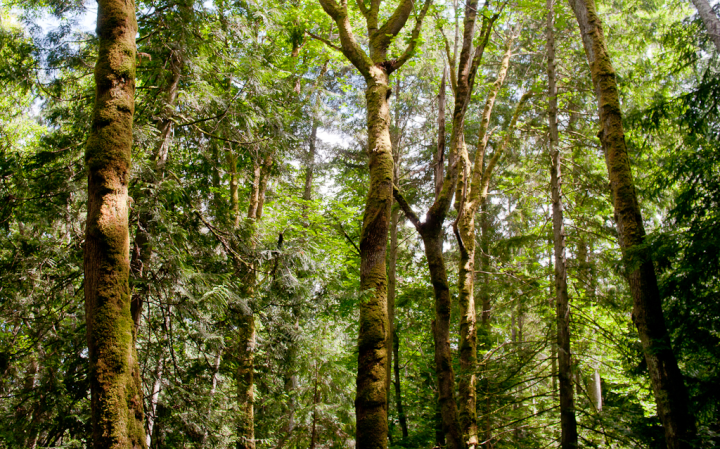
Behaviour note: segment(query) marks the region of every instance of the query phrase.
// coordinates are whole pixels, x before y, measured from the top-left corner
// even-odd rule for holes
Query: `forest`
[[[702,0],[214,0],[6,0],[0,3],[0,352],[0,448],[79,448],[114,449],[189,448],[283,449],[718,448],[720,440],[720,2]]]

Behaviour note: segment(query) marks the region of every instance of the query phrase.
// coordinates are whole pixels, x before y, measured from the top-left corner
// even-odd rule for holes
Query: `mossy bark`
[[[474,295],[475,265],[475,215],[482,196],[470,182],[471,176],[471,165],[467,150],[464,145],[458,148],[462,167],[460,182],[458,182],[455,198],[458,215],[455,225],[455,232],[459,243],[460,255],[458,263],[458,301],[460,312],[460,340],[459,344],[460,364],[459,387],[460,420],[464,439],[471,449],[478,445],[477,408],[476,386],[477,380],[477,318]],[[480,143],[475,156],[482,158],[485,150],[487,129],[495,99],[503,83],[508,69],[511,52],[509,44],[502,61],[498,77],[491,90],[485,105],[481,121]]]
[[[623,255],[633,301],[632,318],[641,340],[660,419],[663,425],[668,449],[691,448],[696,438],[695,421],[689,410],[687,392],[684,385],[683,377],[676,360],[665,324],[655,270],[648,250],[644,247],[645,233],[641,212],[634,184],[624,133],[617,83],[613,66],[610,59],[600,20],[597,14],[594,0],[569,0],[580,28],[598,103],[601,129],[598,134],[605,154],[620,245]]]
[[[128,221],[128,181],[131,164],[132,130],[134,109],[136,36],[135,4],[131,1],[99,0],[97,30],[99,41],[98,58],[95,69],[96,95],[92,123],[85,158],[88,175],[88,205],[84,259],[85,281],[85,306],[89,355],[89,374],[91,393],[92,444],[96,448],[145,448],[145,437],[142,395],[136,349],[134,343],[134,324],[131,312],[131,298],[129,284],[130,263]]]
[[[455,75],[455,59],[449,56],[452,66],[451,76],[455,99],[452,120],[449,163],[449,168],[442,181],[436,179],[436,198],[426,214],[425,220],[422,224],[400,193],[396,190],[396,198],[407,216],[412,221],[423,240],[435,298],[435,319],[432,324],[435,347],[435,367],[438,380],[438,392],[443,428],[448,447],[455,449],[478,446],[475,378],[477,360],[474,304],[461,304],[461,362],[461,370],[459,412],[454,395],[455,381],[450,344],[450,319],[451,299],[442,249],[443,235],[443,225],[452,201],[453,194],[457,187],[460,204],[464,204],[465,190],[458,187],[458,155],[467,154],[464,135],[464,119],[474,86],[475,75],[480,63],[494,23],[498,16],[484,19],[480,34],[479,45],[473,49],[477,11],[477,1],[471,0],[466,4],[463,31],[463,39]],[[440,106],[438,149],[435,158],[435,164],[442,164],[444,144],[444,104]],[[440,101],[444,103],[445,75],[442,75]],[[436,178],[443,173],[443,167],[435,167]],[[450,56],[449,45],[445,43]]]
[[[558,356],[561,429],[561,438],[560,445],[562,449],[573,449],[578,447],[578,438],[573,389],[569,323],[570,319],[570,311],[567,278],[565,248],[565,236],[563,218],[561,160],[559,148],[559,137],[557,121],[557,93],[555,61],[554,14],[554,0],[547,0],[548,11],[546,32],[547,44],[548,107],[549,135],[548,147],[551,160],[551,187],[554,254],[554,278],[556,302],[557,340]]]
[[[360,243],[361,257],[361,290],[365,295],[360,304],[360,327],[358,339],[358,359],[357,392],[355,400],[358,448],[387,448],[387,394],[388,334],[391,330],[388,318],[386,266],[385,257],[392,201],[393,161],[389,130],[390,117],[388,99],[390,91],[388,74],[374,67],[372,71],[375,76],[367,81],[368,85],[366,92],[368,129],[370,186],[365,209]]]
[[[318,0],[323,9],[336,23],[341,44],[340,50],[363,76],[366,82],[366,91],[370,185],[363,220],[360,245],[361,261],[360,287],[361,291],[358,355],[357,391],[355,400],[356,416],[356,448],[361,449],[383,449],[387,447],[388,431],[387,414],[388,334],[391,330],[388,321],[386,263],[385,259],[393,191],[393,158],[389,130],[390,121],[388,100],[391,92],[389,81],[390,74],[412,57],[415,51],[423,21],[432,1],[426,0],[417,15],[407,48],[398,58],[388,59],[387,52],[393,40],[404,28],[415,6],[414,0],[401,0],[390,17],[381,25],[380,0],[372,0],[369,9],[364,2],[356,2],[367,25],[368,53],[359,45],[354,35],[346,2],[339,3],[334,0]]]
[[[231,310],[232,318],[237,327],[235,343],[235,358],[237,365],[235,376],[239,414],[237,418],[237,449],[255,449],[256,445],[254,427],[254,362],[256,346],[256,335],[255,320],[251,305],[248,303],[247,307]],[[265,193],[274,159],[272,154],[268,154],[262,161],[255,161],[253,176],[253,182],[250,194],[247,216],[248,224],[247,233],[244,237],[252,251],[256,237],[257,223],[262,216]],[[257,282],[255,265],[251,264],[236,264],[236,270],[241,281],[242,287],[241,296],[250,304],[254,296]],[[235,215],[235,223],[239,223],[239,207],[236,202],[237,196],[237,185],[233,185],[231,179],[231,207]],[[231,170],[236,170],[236,160],[232,157],[229,161]]]

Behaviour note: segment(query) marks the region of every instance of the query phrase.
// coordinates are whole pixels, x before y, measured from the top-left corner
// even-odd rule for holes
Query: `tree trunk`
[[[237,324],[237,359],[236,382],[238,390],[238,402],[240,411],[237,429],[238,434],[237,449],[255,449],[254,422],[254,360],[256,345],[256,335],[254,315],[251,307],[247,305],[247,310],[233,310]],[[270,169],[273,163],[273,156],[269,153],[262,162],[255,161],[253,184],[251,190],[247,216],[249,228],[247,238],[250,247],[254,249],[253,243],[257,229],[257,223],[261,217]],[[243,284],[242,296],[249,303],[255,295],[256,281],[256,267],[252,264],[240,265],[236,267]],[[233,202],[232,206],[234,211],[239,210],[235,201],[237,194],[233,194],[233,189],[237,192],[237,186],[233,187],[231,179],[231,197]],[[234,221],[239,224],[239,212]]]
[[[688,398],[682,375],[677,363],[665,325],[658,286],[653,264],[647,250],[642,248],[645,232],[640,209],[634,185],[624,134],[617,84],[614,69],[610,60],[600,20],[596,12],[594,0],[569,0],[580,27],[598,102],[601,129],[599,133],[607,164],[620,246],[625,260],[626,271],[634,304],[632,316],[641,340],[659,415],[664,427],[667,445],[670,449],[691,448],[696,437],[696,429],[694,419],[688,408]]]
[[[389,75],[411,58],[415,51],[424,18],[432,1],[426,0],[420,11],[416,11],[415,23],[406,50],[397,58],[388,60],[388,50],[393,40],[405,26],[415,6],[414,0],[401,0],[385,23],[380,25],[379,3],[373,3],[369,9],[360,1],[357,5],[366,22],[368,39],[367,52],[359,45],[353,33],[346,1],[339,3],[334,0],[319,0],[323,9],[337,24],[343,54],[360,71],[366,82],[366,92],[370,184],[364,213],[360,245],[361,261],[360,288],[363,298],[359,305],[360,310],[357,387],[355,403],[356,413],[356,449],[383,449],[387,447],[388,424],[387,419],[387,367],[388,359],[387,334],[390,330],[387,313],[387,283],[385,258],[393,192],[393,158],[389,132],[390,121],[388,100],[390,96]]]
[[[397,189],[395,196],[407,216],[415,226],[423,241],[435,297],[435,319],[432,326],[435,346],[435,361],[442,420],[448,446],[453,449],[469,447],[474,448],[477,444],[477,417],[475,399],[476,340],[474,303],[461,304],[461,344],[460,414],[454,397],[455,378],[450,347],[450,321],[451,299],[442,249],[443,239],[443,225],[458,183],[458,154],[467,154],[464,135],[464,118],[474,85],[474,80],[494,23],[498,15],[483,19],[479,45],[473,50],[473,42],[477,12],[477,0],[472,0],[466,3],[463,32],[463,41],[457,68],[457,76],[452,76],[455,101],[452,120],[449,167],[440,189],[436,188],[436,198],[426,215],[425,222],[421,223]],[[464,205],[465,189],[459,189],[460,203]],[[454,58],[449,57],[454,71]],[[444,75],[440,91],[444,91]],[[449,45],[446,41],[447,50],[450,55]]]
[[[364,215],[360,244],[361,256],[361,291],[366,292],[369,297],[360,302],[359,350],[356,399],[357,443],[358,448],[385,448],[387,444],[388,425],[387,420],[387,375],[388,349],[386,345],[390,328],[388,317],[386,268],[385,257],[392,202],[393,160],[389,131],[390,120],[388,99],[390,92],[387,73],[378,70],[376,78],[370,80],[366,91],[368,131],[370,184]]]
[[[152,438],[156,417],[157,406],[161,387],[164,365],[164,358],[160,358],[155,374],[155,379],[149,400],[149,412],[146,417],[147,419],[147,427],[146,444],[149,449],[151,446]]]
[[[719,54],[720,52],[720,21],[707,0],[692,0],[692,2],[696,8],[703,23]]]
[[[99,41],[98,58],[95,69],[96,95],[93,118],[85,157],[88,174],[88,200],[84,259],[86,328],[89,353],[89,374],[91,393],[92,443],[95,448],[144,448],[146,443],[144,426],[143,403],[134,334],[129,278],[130,268],[127,189],[131,166],[132,128],[134,111],[136,34],[135,3],[113,0],[99,0],[97,30]]]
[[[402,404],[402,399],[400,377],[399,354],[399,342],[397,328],[395,325],[393,331],[394,332],[393,347],[394,356],[393,360],[395,383],[395,400],[398,417],[401,428],[403,439],[408,437],[407,419]]]
[[[475,214],[481,198],[474,194],[472,186],[468,186],[471,165],[464,142],[458,149],[463,167],[460,181],[457,185],[456,202],[458,217],[454,226],[459,245],[460,258],[458,264],[458,301],[460,312],[460,341],[459,345],[460,363],[459,389],[460,401],[460,418],[464,439],[471,449],[477,446],[476,378],[477,358],[477,320],[474,295],[475,257]],[[482,125],[487,129],[494,101],[505,78],[511,53],[511,42],[503,58],[498,76],[486,103],[482,118]],[[481,134],[476,159],[482,152],[484,154],[485,137]]]
[[[599,373],[597,369],[595,369],[593,375],[591,386],[591,395],[593,402],[593,404],[597,411],[602,411],[602,407],[603,403],[602,398],[602,391],[601,378]]]
[[[445,142],[446,125],[445,119],[446,97],[446,79],[447,69],[444,69],[439,90],[438,101],[438,131],[437,146],[434,161],[435,189],[435,199],[439,197],[444,182]]]
[[[459,423],[454,390],[455,381],[450,344],[450,317],[452,304],[442,250],[442,241],[439,237],[440,232],[434,233],[428,233],[422,235],[432,283],[435,295],[435,319],[432,323],[435,347],[435,363],[439,386],[439,401],[442,417],[444,431],[448,447],[454,449],[465,448]]]
[[[557,329],[557,345],[559,357],[558,375],[559,381],[561,428],[561,449],[573,449],[578,447],[578,440],[573,391],[569,324],[570,312],[567,279],[565,249],[565,236],[563,218],[561,164],[557,118],[557,93],[555,63],[554,13],[554,0],[547,0],[548,13],[546,34],[547,38],[548,113],[549,125],[549,137],[548,146],[551,159],[551,180],[554,247],[555,260],[554,261]]]

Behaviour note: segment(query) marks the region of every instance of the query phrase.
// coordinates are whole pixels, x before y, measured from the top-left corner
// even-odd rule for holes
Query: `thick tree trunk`
[[[620,245],[622,250],[634,303],[632,317],[640,336],[660,419],[664,427],[667,445],[670,449],[691,448],[696,437],[695,421],[688,408],[688,397],[665,325],[654,266],[646,249],[642,249],[645,233],[640,208],[635,189],[625,140],[615,71],[610,60],[600,20],[597,15],[594,0],[569,0],[580,27],[598,102],[601,128],[599,134],[607,164]]]
[[[692,2],[696,8],[701,19],[709,35],[716,47],[719,54],[720,52],[720,21],[707,0],[692,0]]]
[[[346,1],[339,3],[334,0],[319,0],[323,9],[337,24],[343,54],[360,71],[366,82],[366,90],[370,184],[367,197],[360,242],[361,263],[360,288],[364,298],[360,303],[360,317],[358,343],[358,368],[356,401],[356,449],[383,449],[387,447],[388,426],[387,419],[387,393],[388,333],[390,329],[387,313],[387,283],[385,258],[393,192],[393,158],[389,132],[390,121],[388,100],[390,96],[389,75],[411,58],[414,53],[424,18],[432,1],[426,0],[416,17],[408,45],[400,57],[390,60],[387,53],[391,43],[404,27],[414,9],[414,0],[401,0],[385,23],[380,25],[379,2],[372,3],[369,9],[364,2],[356,3],[367,24],[368,52],[361,48],[353,33]]]
[[[89,376],[91,389],[92,443],[95,448],[144,448],[146,443],[138,361],[134,341],[134,330],[129,283],[130,262],[128,221],[127,188],[131,165],[132,130],[134,109],[136,36],[135,5],[133,1],[99,0],[97,31],[99,41],[98,58],[95,69],[96,95],[92,125],[86,151],[86,164],[88,172],[88,205],[84,259],[85,283],[85,305],[89,354]]]
[[[447,276],[442,250],[441,228],[434,232],[427,232],[422,235],[432,283],[435,295],[435,319],[432,324],[435,347],[435,363],[439,386],[439,401],[442,417],[443,427],[448,447],[454,449],[465,448],[459,423],[454,390],[455,383],[450,344],[450,317],[452,305]]]
[[[565,236],[563,218],[561,164],[557,118],[557,94],[555,62],[554,13],[554,0],[547,0],[547,56],[549,137],[548,146],[551,159],[551,180],[554,247],[555,260],[554,261],[557,329],[557,345],[559,357],[559,372],[561,431],[561,449],[573,449],[578,447],[578,440],[573,391],[569,323],[570,313],[567,280],[565,249]]]
[[[360,302],[359,350],[356,400],[357,448],[387,448],[387,375],[388,349],[386,345],[390,328],[388,317],[386,268],[385,257],[392,204],[393,160],[389,131],[390,120],[388,99],[390,94],[387,74],[383,71],[375,69],[375,78],[369,80],[366,92],[369,154],[370,187],[366,201],[360,245],[361,255],[361,292],[367,292],[368,297]]]

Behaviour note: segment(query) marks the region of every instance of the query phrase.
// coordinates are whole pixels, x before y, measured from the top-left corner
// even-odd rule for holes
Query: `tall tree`
[[[478,12],[477,1],[470,1],[465,5],[462,44],[459,57],[451,52],[449,43],[445,40],[447,55],[451,68],[451,82],[455,100],[452,123],[448,169],[438,193],[439,176],[443,171],[435,168],[436,198],[426,214],[424,222],[420,220],[397,189],[395,196],[408,218],[414,225],[423,240],[429,271],[435,294],[435,319],[432,326],[435,345],[435,360],[443,427],[449,447],[454,448],[474,447],[478,444],[475,396],[475,381],[476,355],[471,354],[475,339],[474,321],[464,319],[469,315],[474,316],[474,307],[468,304],[461,304],[461,368],[459,414],[454,397],[454,374],[450,344],[450,317],[451,301],[443,251],[443,226],[457,185],[458,173],[458,155],[467,151],[465,147],[464,124],[467,108],[471,98],[476,74],[479,67],[494,24],[500,14],[484,18],[480,33],[479,44],[475,47],[473,43]],[[442,163],[440,144],[444,142],[444,138],[438,138],[438,151],[434,157],[436,165]],[[439,124],[444,124],[444,105],[440,106]],[[445,89],[445,76],[443,72],[441,89]],[[444,101],[444,93],[440,92],[439,99]]]
[[[403,54],[397,59],[388,59],[388,51],[393,40],[402,31],[414,8],[413,0],[402,0],[384,25],[379,25],[381,0],[371,0],[369,7],[361,0],[356,3],[366,21],[369,44],[369,54],[359,45],[354,35],[350,21],[347,1],[319,0],[322,7],[338,26],[341,53],[362,73],[366,83],[368,142],[370,185],[366,202],[360,243],[361,259],[360,289],[369,295],[360,302],[360,323],[358,341],[358,362],[356,406],[356,437],[358,449],[387,448],[387,384],[388,342],[387,282],[385,257],[393,194],[393,158],[389,130],[390,75],[412,57],[415,51],[424,18],[432,1],[426,0],[419,12],[408,44]]]
[[[551,160],[551,179],[553,234],[555,260],[554,261],[555,282],[557,341],[559,369],[561,432],[561,448],[566,449],[578,448],[578,438],[574,404],[569,322],[570,314],[565,251],[565,235],[563,217],[561,163],[557,115],[557,91],[555,57],[554,0],[547,0],[547,27],[546,31],[547,49],[548,108],[549,131],[548,148]]]
[[[455,194],[455,206],[459,213],[453,225],[460,253],[458,272],[458,300],[460,311],[460,379],[461,413],[464,432],[471,447],[477,445],[476,380],[477,360],[477,319],[474,296],[475,262],[475,215],[486,194],[491,174],[507,143],[517,120],[517,113],[507,131],[506,140],[496,150],[488,167],[484,168],[484,155],[488,140],[488,129],[495,100],[505,79],[509,65],[515,35],[513,33],[507,42],[497,79],[490,89],[482,114],[474,167],[472,165],[465,145],[458,148],[461,168]],[[523,104],[528,97],[524,96],[517,109]]]
[[[568,0],[578,22],[597,100],[601,130],[598,134],[604,152],[609,178],[619,242],[623,255],[633,301],[632,318],[640,336],[659,415],[663,425],[667,444],[670,449],[691,448],[696,437],[695,421],[688,408],[688,398],[681,371],[678,366],[666,328],[654,265],[644,244],[645,231],[630,164],[623,126],[618,87],[614,68],[611,62],[600,19],[597,14],[594,0]]]
[[[95,69],[96,96],[91,130],[88,140],[85,159],[88,173],[88,203],[84,260],[87,339],[89,351],[92,418],[93,433],[92,442],[95,448],[144,448],[146,444],[143,420],[143,398],[135,342],[129,283],[128,179],[130,174],[134,114],[136,34],[135,5],[133,1],[100,0],[98,6],[97,32],[99,40],[98,58]]]
[[[232,317],[237,327],[235,345],[237,368],[235,374],[239,412],[237,425],[237,449],[256,449],[254,412],[255,390],[255,368],[256,334],[255,315],[251,304],[247,306],[231,311]],[[252,251],[255,245],[258,222],[262,217],[265,195],[273,162],[273,154],[270,153],[261,158],[258,154],[253,162],[253,176],[243,237]],[[257,273],[257,263],[236,261],[236,269],[243,286],[242,296],[249,302],[256,295]],[[240,225],[237,184],[237,168],[235,156],[229,151],[230,170],[234,175],[230,182],[232,209],[234,213],[235,229]]]

